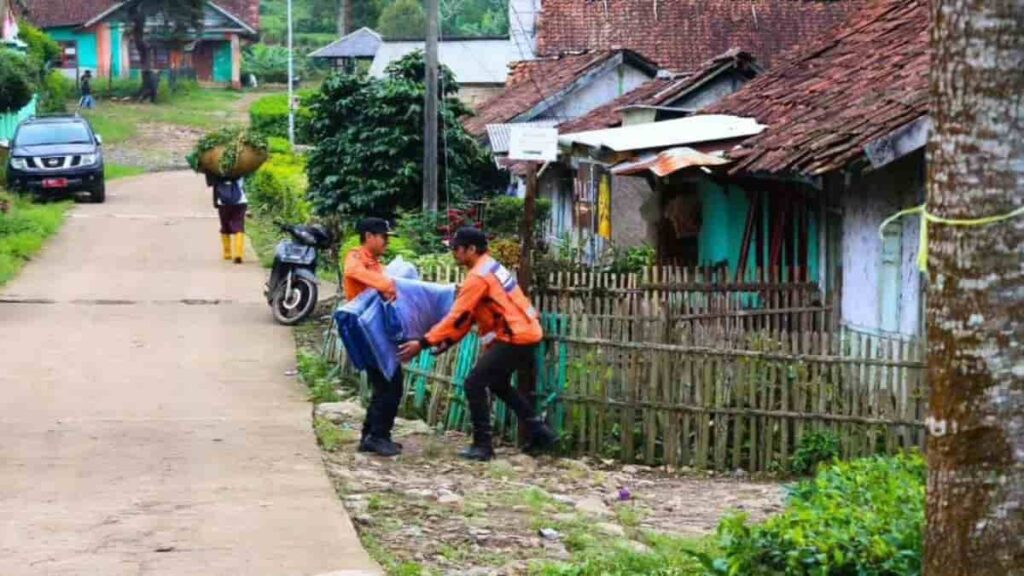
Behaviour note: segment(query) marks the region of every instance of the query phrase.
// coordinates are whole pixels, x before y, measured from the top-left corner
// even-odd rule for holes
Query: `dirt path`
[[[260,293],[265,274],[254,262],[240,267],[220,261],[215,218],[200,179],[189,173],[167,173],[111,183],[108,204],[77,206],[61,234],[0,296],[0,391],[0,574],[158,574],[295,575],[376,573],[377,569],[362,549],[347,515],[332,490],[310,428],[309,407],[298,384],[288,375],[295,365],[291,331],[273,324]]]
[[[737,475],[677,474],[642,466],[624,466],[611,460],[558,458],[529,458],[510,448],[499,449],[499,459],[485,465],[458,460],[456,452],[469,441],[457,432],[439,438],[421,421],[400,421],[395,433],[406,449],[400,458],[387,460],[356,453],[355,446],[363,412],[358,403],[351,401],[319,405],[317,415],[341,428],[341,446],[326,455],[328,471],[365,540],[378,543],[382,560],[393,568],[414,565],[433,575],[517,576],[530,573],[530,564],[539,561],[567,561],[583,548],[625,548],[645,553],[654,534],[693,542],[714,532],[719,522],[729,511],[743,511],[757,522],[782,509],[784,489],[778,482],[756,482]]]

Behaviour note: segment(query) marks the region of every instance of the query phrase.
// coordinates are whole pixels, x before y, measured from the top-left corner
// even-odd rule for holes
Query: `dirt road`
[[[241,267],[220,261],[217,224],[201,179],[189,173],[165,173],[112,183],[107,205],[78,205],[59,237],[0,294],[0,521],[0,574],[89,574],[106,575],[192,574],[267,575],[371,574],[379,571],[361,548],[351,524],[328,481],[310,427],[310,410],[296,381],[285,374],[294,366],[293,342],[288,329],[274,325],[260,295],[264,273],[253,261]]]

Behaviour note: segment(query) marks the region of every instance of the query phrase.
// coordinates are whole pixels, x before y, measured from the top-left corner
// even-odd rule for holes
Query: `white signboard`
[[[512,126],[510,135],[509,159],[516,161],[530,161],[545,162],[556,161],[558,156],[558,132],[556,128],[531,127],[526,126],[520,127]]]

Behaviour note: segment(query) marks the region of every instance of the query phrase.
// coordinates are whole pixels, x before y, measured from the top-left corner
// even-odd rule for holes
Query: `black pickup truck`
[[[101,203],[105,201],[105,183],[102,153],[102,139],[94,133],[87,120],[78,116],[52,116],[27,119],[19,125],[12,141],[0,143],[9,149],[9,158],[6,172],[7,186],[11,189],[31,192],[39,197],[68,197],[80,192],[86,192],[92,202]]]

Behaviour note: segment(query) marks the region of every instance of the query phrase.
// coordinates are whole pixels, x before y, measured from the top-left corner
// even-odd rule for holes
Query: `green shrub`
[[[250,119],[252,128],[272,137],[288,138],[289,110],[287,94],[270,94],[255,101],[250,108]],[[303,103],[296,113],[296,141],[301,142],[309,142],[309,137],[311,114],[304,101],[313,93],[309,91],[300,91],[299,96]]]
[[[488,202],[485,215],[485,230],[490,234],[501,236],[517,236],[520,231],[520,226],[524,212],[524,199],[508,196],[497,196]],[[547,199],[538,199],[536,204],[535,221],[535,229],[540,235],[550,217],[552,205],[551,201]]]
[[[723,520],[718,529],[718,542],[724,553],[716,560],[704,555],[705,565],[714,573],[724,575],[859,575],[900,576],[920,574],[924,522],[925,486],[925,462],[917,453],[891,457],[877,457],[833,464],[822,468],[814,479],[804,481],[792,489],[785,512],[759,525],[749,525],[744,515],[736,515]]]
[[[310,216],[310,207],[305,197],[307,186],[305,171],[305,163],[302,157],[289,154],[272,154],[269,160],[254,174],[246,180],[246,189],[250,205],[253,211],[261,215],[294,223],[307,221]]]
[[[28,59],[25,55],[6,49],[0,49],[0,113],[6,113],[17,112],[30,103],[34,96],[33,75]]]
[[[438,231],[439,220],[440,216],[436,218],[428,212],[420,211],[408,211],[400,210],[395,226],[395,230],[397,234],[408,241],[409,248],[419,255],[444,252],[446,248]]]
[[[609,269],[611,272],[620,273],[637,273],[654,265],[656,258],[656,252],[654,248],[646,245],[624,248],[616,248],[613,252],[613,259]]]
[[[283,46],[260,44],[254,44],[244,50],[241,71],[244,78],[250,74],[255,76],[260,83],[278,83],[287,84],[288,78],[288,61],[289,53],[287,48]],[[306,60],[304,53],[297,51],[295,65],[295,74],[300,77],[305,74]]]
[[[60,72],[56,70],[51,70],[45,77],[40,95],[39,110],[43,113],[58,113],[65,112],[67,108],[67,102],[75,96],[75,84]]]
[[[272,136],[267,138],[268,142],[268,149],[271,154],[293,154],[294,150],[288,139],[283,137]]]
[[[828,431],[822,432],[812,432],[804,435],[797,450],[789,463],[789,468],[792,473],[801,475],[814,473],[820,463],[828,463],[839,457],[840,451],[839,438],[835,433]]]
[[[18,24],[19,30],[19,36],[27,45],[27,56],[33,62],[32,66],[40,70],[44,70],[61,56],[61,49],[59,44],[43,31],[27,22],[21,20]]]

